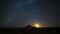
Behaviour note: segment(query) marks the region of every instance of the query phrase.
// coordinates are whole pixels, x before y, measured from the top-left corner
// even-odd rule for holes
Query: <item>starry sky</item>
[[[57,0],[0,0],[0,12],[1,10],[0,14],[1,18],[0,16],[0,27],[23,27],[29,25],[30,25],[35,22],[38,22],[44,24],[44,27],[56,27],[60,26],[59,24],[60,24],[59,22],[58,24],[57,18],[58,20],[57,15],[58,11],[59,7],[58,9],[59,5],[59,1]],[[57,23],[56,24],[56,22],[57,22]]]

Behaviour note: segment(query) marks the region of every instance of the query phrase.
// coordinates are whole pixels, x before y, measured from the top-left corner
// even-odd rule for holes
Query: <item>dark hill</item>
[[[0,28],[0,32],[3,34],[5,33],[6,34],[58,34],[59,31],[60,33],[60,27],[52,27],[40,28],[36,28],[29,25],[23,28]]]

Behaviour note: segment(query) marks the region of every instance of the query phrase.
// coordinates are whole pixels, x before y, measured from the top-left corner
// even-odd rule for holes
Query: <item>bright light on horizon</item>
[[[41,26],[38,24],[33,25],[37,28],[39,28]]]
[[[42,24],[41,24],[37,22],[35,23],[31,26],[38,28],[42,27]]]

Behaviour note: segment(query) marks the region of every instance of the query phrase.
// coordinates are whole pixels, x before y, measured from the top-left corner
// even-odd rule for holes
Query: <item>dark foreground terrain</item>
[[[60,28],[56,27],[51,28],[53,27],[49,28],[0,28],[0,34],[58,34],[60,32]]]

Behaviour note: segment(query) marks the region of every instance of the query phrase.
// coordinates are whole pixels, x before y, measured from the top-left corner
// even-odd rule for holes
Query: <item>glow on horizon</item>
[[[38,28],[43,27],[42,24],[41,24],[37,22],[35,24],[34,22],[32,26]]]

